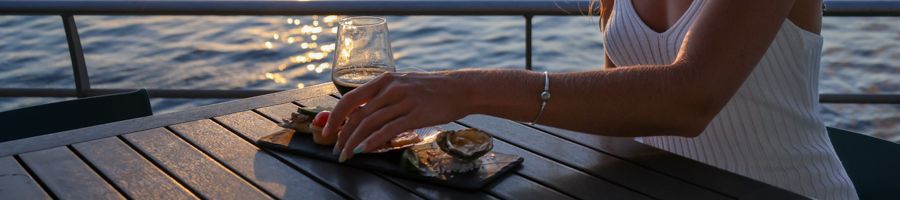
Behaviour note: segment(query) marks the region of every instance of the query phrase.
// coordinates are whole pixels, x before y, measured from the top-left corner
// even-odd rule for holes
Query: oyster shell
[[[455,173],[466,173],[478,169],[481,163],[480,160],[468,161],[460,160],[448,154],[442,150],[434,143],[416,145],[407,149],[403,154],[404,165],[411,170],[420,172],[427,176],[440,176]]]
[[[484,161],[483,156],[490,152],[493,146],[491,136],[484,132],[476,129],[464,129],[453,131],[443,131],[434,136],[433,141],[425,143],[415,145],[407,149],[403,154],[404,165],[413,170],[422,172],[427,176],[444,176],[455,173],[464,173],[473,171],[479,169],[482,165]]]
[[[490,152],[493,146],[491,136],[484,132],[476,129],[468,128],[470,129],[466,129],[451,131],[445,131],[440,133],[435,141],[441,150],[454,157],[464,161],[470,161],[475,160],[487,153]]]

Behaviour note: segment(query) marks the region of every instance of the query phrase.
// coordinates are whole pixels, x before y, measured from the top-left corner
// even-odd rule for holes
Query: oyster
[[[434,143],[416,145],[407,149],[403,154],[403,165],[408,169],[420,172],[427,176],[440,176],[452,173],[463,173],[472,171],[476,169],[480,166],[480,160],[468,161],[460,160],[448,154],[442,150]]]
[[[435,142],[441,149],[450,155],[461,160],[468,161],[475,160],[487,153],[492,149],[492,137],[484,132],[476,129],[468,128],[470,129],[465,129],[453,131],[447,131],[439,133]]]
[[[415,145],[406,150],[403,155],[404,163],[407,167],[423,173],[427,176],[441,176],[453,173],[464,173],[479,169],[483,162],[482,156],[490,152],[493,146],[491,136],[477,129],[464,129],[453,131],[444,131],[437,134],[432,142]]]

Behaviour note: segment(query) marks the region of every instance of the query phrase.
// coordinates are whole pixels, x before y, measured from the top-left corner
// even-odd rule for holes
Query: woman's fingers
[[[351,91],[344,95],[332,111],[331,115],[324,128],[323,129],[323,135],[329,136],[332,134],[337,134],[338,129],[342,124],[347,116],[360,106],[376,96],[382,88],[392,82],[395,76],[390,73],[384,73],[374,80]]]
[[[407,131],[413,129],[417,127],[413,122],[413,118],[409,115],[404,115],[386,124],[376,131],[371,134],[359,144],[363,152],[371,151],[378,147],[380,144],[384,144],[392,139],[402,132]]]
[[[337,139],[333,149],[333,154],[337,155],[342,151],[344,142],[347,140],[362,118],[359,116],[366,116],[370,112],[377,110],[370,107],[363,106],[353,111],[347,119],[345,124],[338,131],[337,135]]]
[[[392,102],[396,102],[396,96],[387,96],[379,94],[379,95],[375,97],[364,105],[352,112],[347,119],[347,122],[337,131],[338,133],[337,141],[333,149],[333,154],[338,155],[342,150],[345,144],[349,137],[357,128],[360,122],[374,112],[384,108]]]
[[[355,130],[351,131],[342,132],[342,134],[350,133],[346,141],[342,145],[342,150],[339,159],[340,162],[351,158],[353,154],[360,153],[365,147],[361,148],[358,146],[362,140],[368,137],[373,132],[381,128],[384,124],[394,120],[399,117],[408,113],[408,109],[404,109],[405,106],[398,104],[394,104],[379,110],[364,118],[358,125]]]

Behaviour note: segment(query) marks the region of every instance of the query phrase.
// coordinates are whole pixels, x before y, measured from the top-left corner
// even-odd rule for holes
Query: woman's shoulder
[[[597,2],[600,5],[591,5],[592,10],[593,9],[594,9],[598,10],[593,12],[590,14],[595,14],[599,15],[601,23],[602,24],[598,24],[601,26],[601,30],[605,31],[605,25],[609,19],[614,5],[615,4],[615,0],[596,0],[591,2]]]

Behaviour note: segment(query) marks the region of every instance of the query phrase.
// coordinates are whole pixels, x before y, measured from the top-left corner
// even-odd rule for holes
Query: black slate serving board
[[[443,177],[425,176],[419,172],[404,168],[401,164],[402,150],[396,150],[382,153],[364,154],[355,155],[353,159],[347,160],[344,164],[359,168],[370,170],[375,170],[387,174],[404,178],[418,180],[445,186],[467,190],[479,190],[492,181],[518,168],[524,160],[521,157],[514,155],[492,152],[494,157],[505,161],[487,165],[483,165],[477,170],[465,173],[461,173],[449,175]],[[261,138],[256,142],[262,147],[274,149],[311,157],[318,159],[334,162],[338,162],[339,155],[332,155],[332,146],[320,145],[314,143],[310,134],[296,133],[292,131],[282,131]]]

